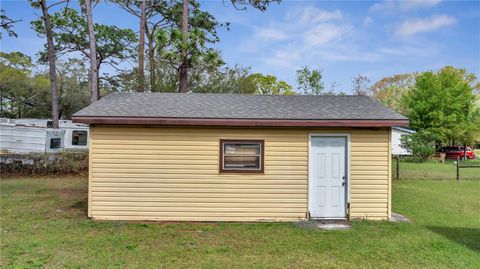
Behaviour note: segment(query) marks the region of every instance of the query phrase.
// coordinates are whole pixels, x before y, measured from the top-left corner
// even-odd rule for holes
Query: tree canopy
[[[18,52],[8,53],[0,52],[0,83],[1,117],[21,118],[24,117],[50,117],[50,85],[48,77],[42,74],[33,74],[32,69],[33,65],[30,57],[22,53]]]
[[[255,73],[248,78],[253,82],[255,89],[255,94],[268,95],[291,95],[295,94],[293,87],[286,82],[282,80],[278,80],[276,76],[270,75],[263,75],[259,73]]]
[[[189,26],[188,35],[186,41],[181,30],[181,15],[182,7],[181,3],[176,3],[171,7],[173,11],[172,15],[173,23],[170,27],[157,29],[156,35],[157,49],[161,59],[171,65],[175,70],[179,71],[182,65],[185,65],[189,68],[214,69],[224,64],[220,56],[219,52],[209,46],[219,41],[217,30],[221,25],[210,13],[201,10],[198,2],[190,0]]]
[[[88,83],[93,84],[91,77],[100,77],[100,67],[107,65],[114,67],[97,80],[102,95],[116,91],[177,92],[179,88],[179,69],[188,66],[188,91],[200,93],[289,94],[320,95],[342,95],[340,85],[334,81],[325,84],[323,70],[305,66],[296,71],[296,85],[292,86],[282,79],[270,74],[252,73],[250,67],[227,65],[214,45],[220,41],[218,31],[223,28],[229,29],[230,23],[220,21],[201,6],[198,0],[179,1],[163,0],[116,0],[106,1],[120,7],[128,14],[139,18],[139,30],[123,29],[115,25],[93,24],[95,11],[87,14],[84,0],[75,8],[70,0],[48,1],[43,0],[32,0],[31,4],[35,9],[45,5],[48,9],[38,19],[31,22],[34,30],[42,37],[46,35],[46,16],[51,22],[51,43],[54,50],[47,56],[47,46],[39,53],[38,62],[20,52],[2,53],[0,57],[2,115],[12,117],[49,117],[48,111],[54,112],[49,106],[56,102],[50,97],[58,96],[59,115],[66,119],[75,111],[88,104]],[[439,140],[445,143],[469,142],[478,132],[480,109],[480,84],[473,75],[462,69],[446,67],[437,72],[399,74],[384,78],[370,86],[370,81],[365,75],[358,75],[352,78],[352,90],[354,94],[371,96],[396,111],[411,117],[413,128],[439,134]],[[229,0],[238,10],[250,7],[263,11],[272,3],[279,3],[279,0]],[[12,36],[17,36],[12,27],[17,21],[8,17],[2,8],[0,15],[0,27]],[[46,72],[44,64],[49,59],[54,59],[48,63],[58,64],[58,70]],[[188,18],[188,29],[182,31],[183,19]],[[97,63],[90,57],[90,52],[95,47]],[[58,94],[48,94],[48,87],[57,89]],[[90,7],[106,3],[101,1],[87,1],[95,4]],[[90,67],[86,67],[84,61],[90,58]],[[53,6],[55,13],[47,12]],[[58,77],[55,81],[56,87],[52,81],[52,77]]]
[[[354,94],[357,95],[368,95],[369,90],[369,86],[370,82],[371,82],[369,78],[363,75],[358,74],[358,75],[352,78],[352,89]]]
[[[87,38],[88,34],[86,19],[82,16],[74,9],[67,7],[51,15],[53,34],[56,41],[55,50],[58,55],[79,52],[86,58],[90,58],[89,45]],[[135,51],[132,45],[137,39],[136,34],[130,29],[122,29],[116,26],[109,25],[95,24],[94,27],[96,38],[98,65],[107,64],[118,69],[121,61],[131,60]],[[43,20],[36,20],[31,22],[35,30],[40,34],[44,34]],[[45,55],[42,51],[40,59],[44,59]]]
[[[401,101],[402,97],[407,93],[413,88],[415,83],[416,73],[407,73],[401,74],[394,75],[390,77],[386,77],[380,80],[373,85],[369,89],[369,95],[378,100],[386,106],[402,114],[406,113],[404,105]]]
[[[50,118],[51,109],[50,82],[48,72],[43,71],[44,67],[35,65],[30,57],[18,52],[6,53],[0,52],[0,89],[1,109],[0,116],[11,118]],[[59,113],[61,118],[68,118],[74,113],[89,104],[88,72],[83,61],[78,59],[67,59],[66,61],[58,63],[57,71],[59,90]],[[40,70],[35,73],[35,69]]]
[[[282,0],[231,0],[231,1],[235,8],[240,9],[246,9],[246,6],[250,5],[251,6],[261,11],[265,11],[268,7],[270,4],[275,3],[279,4]]]
[[[17,37],[17,34],[13,29],[14,24],[22,20],[14,20],[7,16],[4,9],[0,9],[0,29],[1,29],[5,30],[10,37]],[[0,39],[2,39],[2,33],[0,33]]]
[[[322,71],[315,69],[311,70],[306,66],[296,71],[298,88],[301,92],[302,90],[305,95],[318,95],[323,94],[325,89],[324,84],[322,80]]]
[[[462,143],[471,144],[480,130],[480,117],[475,103],[478,97],[474,93],[473,84],[477,78],[465,70],[447,66],[436,72],[425,72],[418,75],[412,89],[405,93],[402,102],[410,119],[410,126],[417,131],[421,130],[436,134],[441,142],[451,144]]]

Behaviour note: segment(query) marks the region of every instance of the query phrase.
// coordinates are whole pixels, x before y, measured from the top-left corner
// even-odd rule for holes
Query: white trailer
[[[64,140],[63,147],[66,149],[88,149],[88,145],[89,129],[88,125],[85,124],[73,123],[69,120],[61,120],[60,123],[60,129],[65,131],[64,136]]]
[[[66,149],[88,149],[88,125],[80,124],[75,124],[67,120],[61,120],[59,129],[48,128],[51,127],[48,120],[40,119],[2,119],[0,121],[0,149],[3,151],[18,153],[41,152],[57,152]]]
[[[392,127],[391,132],[392,132],[391,137],[391,141],[392,155],[403,156],[411,155],[412,154],[409,150],[402,147],[401,142],[401,138],[404,136],[413,134],[416,131],[407,128],[397,127]]]

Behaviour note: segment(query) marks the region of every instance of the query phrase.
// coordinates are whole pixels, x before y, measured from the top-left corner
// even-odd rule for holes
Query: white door
[[[347,182],[346,175],[346,137],[319,137],[311,136],[311,146],[309,160],[309,209],[311,218],[346,218],[346,208],[345,204],[346,196],[346,186]]]

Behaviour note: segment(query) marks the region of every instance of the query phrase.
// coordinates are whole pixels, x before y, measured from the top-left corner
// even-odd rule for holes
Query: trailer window
[[[87,131],[73,131],[72,134],[72,145],[82,146],[86,146],[87,144]]]
[[[54,149],[62,147],[61,146],[61,138],[51,138],[50,141],[50,149]]]

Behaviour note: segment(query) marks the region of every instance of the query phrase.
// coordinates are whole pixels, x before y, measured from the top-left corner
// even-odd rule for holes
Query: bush
[[[436,134],[426,131],[420,131],[408,136],[402,136],[401,141],[402,147],[409,150],[412,154],[411,158],[417,161],[425,161],[429,159],[435,152],[435,142],[437,138]]]
[[[64,151],[59,153],[32,153],[24,154],[2,153],[0,156],[1,171],[2,177],[7,176],[24,176],[37,175],[41,176],[46,175],[88,175],[88,151]]]

